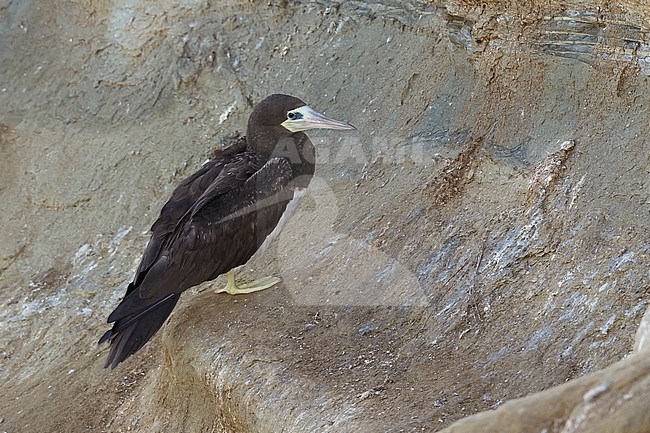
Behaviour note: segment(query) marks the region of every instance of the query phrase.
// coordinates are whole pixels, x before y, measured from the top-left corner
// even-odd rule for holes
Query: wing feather
[[[246,153],[246,138],[242,137],[226,149],[215,151],[212,159],[207,162],[196,172],[184,180],[173,192],[170,198],[161,210],[159,217],[151,227],[152,235],[147,245],[133,281],[127,289],[127,294],[134,290],[140,284],[146,273],[156,260],[165,243],[187,211],[192,208],[203,194],[216,183],[223,182],[219,178],[225,170],[239,172],[239,177],[236,182],[224,183],[220,186],[222,192],[228,187],[234,188],[242,183],[255,172],[255,168],[262,165],[258,162],[253,160],[250,155]],[[249,169],[241,170],[247,166]]]
[[[188,288],[213,278],[248,261],[279,221],[288,203],[293,197],[293,189],[289,186],[294,174],[288,159],[276,158],[271,160],[240,186],[219,195],[216,188],[209,188],[193,207],[188,210],[176,227],[166,244],[136,289],[129,293],[110,317],[115,320],[137,313],[152,303],[172,293],[180,293]]]

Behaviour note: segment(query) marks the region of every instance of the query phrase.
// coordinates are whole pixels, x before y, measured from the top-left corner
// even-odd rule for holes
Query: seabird
[[[249,293],[268,288],[281,281],[276,277],[269,277],[244,285],[236,285],[233,269],[244,264],[275,237],[309,184],[315,170],[315,148],[304,131],[315,129],[355,130],[351,124],[329,118],[315,111],[298,98],[281,94],[273,94],[258,104],[249,117],[246,135],[227,148],[216,151],[211,159],[176,188],[151,228],[152,234],[135,275],[122,301],[107,319],[114,326],[102,336],[98,343],[110,342],[110,351],[104,366],[113,368],[140,349],[161,327],[176,305],[183,291],[227,272],[227,285],[219,291],[231,294]]]

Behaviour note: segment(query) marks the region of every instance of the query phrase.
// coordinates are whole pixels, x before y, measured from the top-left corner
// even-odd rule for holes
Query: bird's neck
[[[315,166],[315,148],[305,133],[301,132],[288,134],[283,126],[276,127],[258,128],[247,131],[247,145],[248,149],[257,153],[266,160],[279,157],[287,158],[290,162],[296,176],[306,175],[310,177],[313,175]]]

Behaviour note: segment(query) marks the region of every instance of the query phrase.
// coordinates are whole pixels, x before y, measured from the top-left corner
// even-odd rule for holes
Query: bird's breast
[[[271,233],[267,237],[262,244],[258,250],[258,254],[262,254],[268,247],[273,240],[278,237],[283,228],[283,227],[295,212],[306,191],[306,188],[299,188],[294,191],[294,197],[288,204],[278,223]]]

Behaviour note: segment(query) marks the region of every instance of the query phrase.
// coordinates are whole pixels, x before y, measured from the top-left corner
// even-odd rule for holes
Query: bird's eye
[[[290,119],[294,119],[296,117],[294,112],[288,112],[287,117]]]

